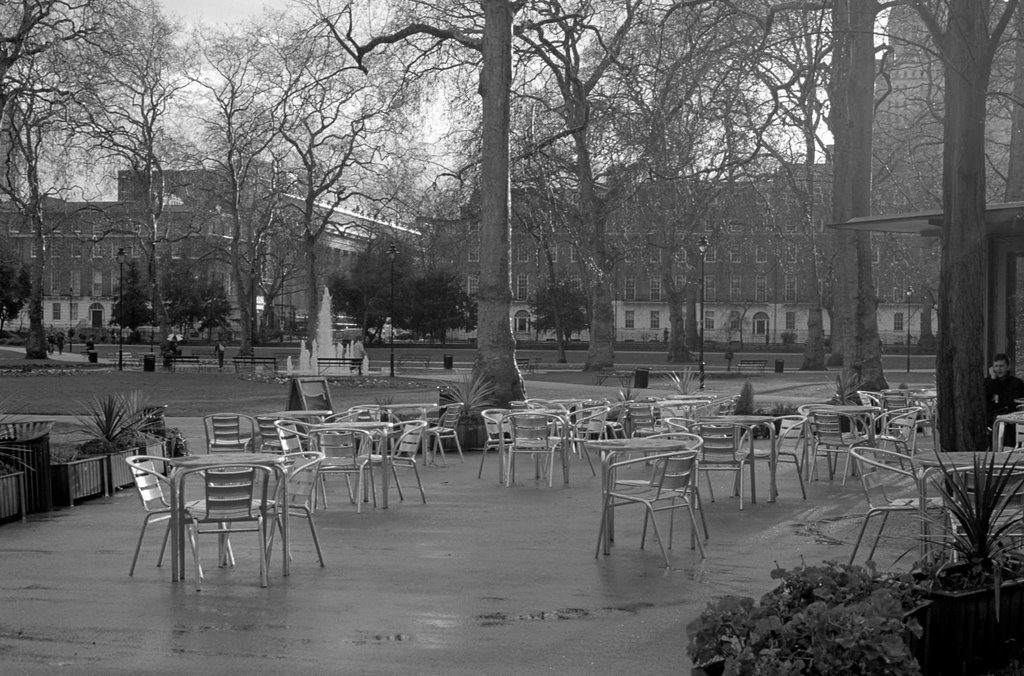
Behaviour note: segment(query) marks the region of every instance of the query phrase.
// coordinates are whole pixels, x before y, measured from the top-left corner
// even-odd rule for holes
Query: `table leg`
[[[750,484],[750,503],[755,505],[757,501],[756,492],[756,468],[755,470],[756,461],[754,453],[754,427],[748,427],[747,430],[749,449],[749,456],[750,460],[749,464]]]

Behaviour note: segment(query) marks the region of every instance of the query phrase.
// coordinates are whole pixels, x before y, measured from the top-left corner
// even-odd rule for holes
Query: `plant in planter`
[[[107,474],[108,484],[112,489],[133,485],[134,481],[132,474],[124,459],[134,454],[147,452],[147,447],[153,446],[153,454],[160,454],[160,448],[151,438],[141,431],[148,418],[147,408],[140,393],[133,391],[126,393],[108,393],[83,403],[84,413],[80,418],[84,432],[89,438],[80,445],[80,452],[84,455],[101,455],[107,457]]]
[[[935,554],[919,562],[916,573],[930,603],[920,618],[925,632],[922,642],[916,648],[919,661],[929,674],[958,674],[980,673],[1005,666],[1024,654],[1024,561],[1018,547],[1024,513],[1024,466],[1009,459],[999,462],[993,457],[986,461],[976,458],[969,469],[944,468],[932,484],[943,502],[948,519],[928,518],[934,533]]]
[[[107,494],[107,468],[108,458],[104,455],[83,455],[79,443],[69,442],[59,442],[51,445],[50,460],[50,477],[53,500],[56,505],[73,506],[78,500]]]
[[[443,406],[450,404],[463,404],[456,427],[460,445],[465,449],[482,449],[486,441],[486,429],[480,412],[494,405],[496,389],[490,379],[480,374],[473,373],[463,377],[460,381],[442,386],[439,392],[439,403]]]
[[[774,570],[771,577],[782,580],[780,586],[764,595],[758,604],[753,598],[729,596],[709,604],[705,611],[687,627],[688,653],[696,667],[694,673],[755,675],[761,676],[847,674],[909,675],[922,673],[907,644],[907,635],[921,632],[914,620],[905,621],[906,614],[919,604],[919,594],[909,576],[879,575],[874,569],[827,562],[822,566],[802,566],[790,571]]]
[[[862,389],[859,378],[853,374],[849,374],[842,372],[835,377],[834,384],[834,394],[828,403],[841,405],[854,404],[859,404],[860,402],[857,392]]]

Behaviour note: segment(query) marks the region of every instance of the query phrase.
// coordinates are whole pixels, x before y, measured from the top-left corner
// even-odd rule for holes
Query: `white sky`
[[[167,14],[179,16],[189,22],[199,20],[209,24],[224,23],[229,23],[261,13],[263,6],[282,8],[289,4],[289,0],[160,0]]]

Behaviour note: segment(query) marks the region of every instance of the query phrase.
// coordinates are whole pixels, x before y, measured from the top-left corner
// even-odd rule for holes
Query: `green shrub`
[[[748,380],[742,386],[735,405],[734,412],[737,415],[750,415],[754,413],[754,390],[752,385]]]

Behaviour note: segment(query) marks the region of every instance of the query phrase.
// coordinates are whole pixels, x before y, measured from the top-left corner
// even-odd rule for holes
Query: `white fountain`
[[[297,371],[294,372],[290,357],[287,363],[286,368],[289,375],[297,374],[316,375],[322,372],[334,375],[349,375],[357,371],[347,366],[333,367],[322,370],[317,368],[317,358],[322,357],[351,358],[351,346],[335,343],[333,339],[333,322],[331,308],[331,297],[325,285],[323,291],[318,316],[318,322],[315,336],[307,349],[305,341],[300,342]],[[366,373],[368,368],[368,359],[364,357],[363,364],[363,372]]]

